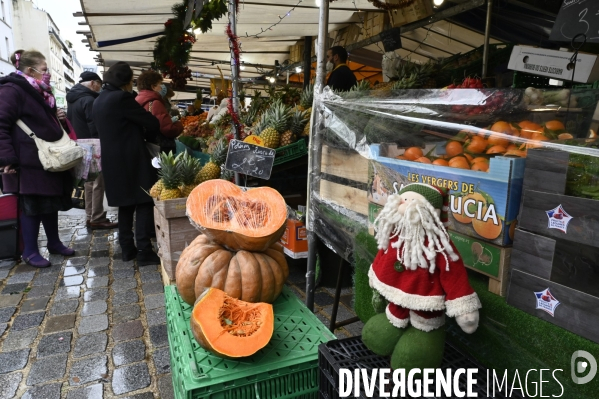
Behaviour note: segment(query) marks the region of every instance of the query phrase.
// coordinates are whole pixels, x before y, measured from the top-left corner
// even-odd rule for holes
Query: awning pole
[[[308,246],[308,256],[306,278],[306,305],[312,312],[314,309],[314,298],[315,282],[316,260],[318,249],[318,238],[314,230],[311,199],[311,195],[315,185],[314,182],[319,182],[320,172],[321,146],[321,136],[318,131],[318,126],[322,117],[319,105],[320,101],[320,96],[324,87],[326,73],[325,69],[326,61],[326,53],[328,49],[328,31],[329,9],[329,0],[321,0],[320,8],[318,41],[316,51],[317,57],[316,80],[314,87],[314,96],[311,121],[310,136],[308,183],[307,208]]]
[[[229,44],[231,52],[231,57],[230,61],[231,67],[232,91],[232,104],[233,110],[239,117],[239,103],[238,94],[239,72],[239,66],[235,57],[233,47],[233,43],[229,40]],[[228,10],[229,12],[229,22],[232,34],[236,37],[236,5],[235,0],[229,0]],[[233,130],[235,139],[240,140],[239,126],[233,123]],[[239,173],[235,172],[235,182],[239,187],[241,184],[241,177]]]
[[[312,37],[307,35],[304,39],[304,45],[303,64],[304,62],[303,71],[304,75],[303,82],[303,86],[304,90],[310,83],[311,77],[311,68],[312,60],[311,62],[312,41]]]
[[[493,1],[491,0],[487,0],[487,7],[486,22],[484,38],[483,62],[482,77],[483,79],[487,77],[488,68],[489,48],[489,42],[491,22],[492,5]]]

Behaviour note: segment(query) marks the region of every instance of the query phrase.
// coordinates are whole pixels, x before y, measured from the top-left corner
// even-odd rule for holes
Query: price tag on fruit
[[[243,140],[244,142],[260,146],[264,146],[264,142],[263,139],[256,135],[249,135]]]
[[[263,179],[268,180],[270,176],[274,162],[276,151],[272,149],[237,140],[231,140],[229,143],[227,158],[225,164],[225,169]]]

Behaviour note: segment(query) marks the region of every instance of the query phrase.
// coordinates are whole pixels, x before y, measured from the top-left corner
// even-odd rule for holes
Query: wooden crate
[[[164,286],[171,285],[175,285],[176,281],[173,274],[172,278],[167,272],[166,269],[168,267],[163,259],[161,259],[161,271],[162,281]],[[176,263],[175,266],[176,268]],[[172,269],[175,270],[177,269]]]
[[[556,239],[560,239],[592,246],[599,247],[599,201],[565,195],[569,156],[566,151],[536,150],[528,150],[523,186],[523,194],[518,226],[523,229]],[[557,221],[552,220],[551,211],[560,206],[571,217],[564,231],[556,228]]]
[[[158,207],[154,207],[154,212],[156,237],[159,250],[158,253],[162,260],[163,267],[169,278],[174,280],[177,261],[182,250],[197,237],[200,233],[190,222],[186,216],[180,217],[175,217],[167,218],[161,213]]]
[[[289,61],[293,63],[302,62],[304,57],[304,44],[302,43],[296,43],[295,45],[291,46],[290,47],[290,52]]]
[[[320,196],[323,200],[333,202],[340,206],[344,207],[364,216],[368,215],[368,203],[367,199],[366,186],[368,182],[368,160],[355,151],[336,148],[324,145],[322,150],[321,165]]]
[[[154,199],[154,203],[156,208],[160,214],[164,217],[168,219],[173,218],[185,217],[186,208],[186,204],[187,198],[180,198],[182,199],[177,199],[162,201],[158,201]]]
[[[507,303],[532,315],[568,330],[593,341],[599,343],[599,298],[526,272],[516,269],[512,269],[510,282],[507,297]],[[543,300],[534,293],[544,292],[548,288],[550,293],[559,302],[559,306],[551,308],[553,315],[542,309],[544,302],[538,303]]]
[[[408,6],[398,10],[390,10],[389,12],[390,22],[393,27],[397,27],[426,18],[434,13],[431,0],[417,0]],[[387,4],[397,4],[399,0],[387,0]]]
[[[518,226],[515,232],[511,264],[511,277],[507,297],[508,303],[522,310],[599,343],[599,332],[597,328],[599,297],[599,221],[599,201],[565,195],[569,156],[568,152],[530,148],[528,152],[523,184],[523,195]],[[552,306],[553,315],[542,309],[553,302],[540,300],[533,294],[548,289],[560,306]],[[569,223],[564,223],[570,216]],[[561,216],[555,218],[556,213]]]

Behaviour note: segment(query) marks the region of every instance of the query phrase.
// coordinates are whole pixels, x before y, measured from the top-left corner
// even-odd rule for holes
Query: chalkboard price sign
[[[276,153],[274,149],[259,146],[237,140],[231,140],[229,143],[228,152],[225,164],[226,169],[239,173],[267,180],[270,178],[271,173]]]
[[[394,51],[394,50],[402,48],[401,31],[399,27],[397,27],[381,32],[381,40],[383,44],[384,50],[387,52]]]
[[[589,42],[599,43],[599,1],[595,0],[564,0],[557,17],[550,36],[550,40],[570,42],[576,35],[583,34],[587,36],[586,41]],[[582,37],[578,37],[576,41],[582,41]]]

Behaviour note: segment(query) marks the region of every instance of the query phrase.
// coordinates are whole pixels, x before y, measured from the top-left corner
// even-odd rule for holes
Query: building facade
[[[15,69],[10,61],[10,57],[15,50],[13,35],[13,9],[12,0],[0,0],[0,77],[5,76],[15,71]]]
[[[48,13],[35,7],[32,1],[24,0],[12,0],[13,5],[14,19],[13,29],[15,46],[26,50],[35,49],[45,55],[49,70],[52,76],[51,82],[58,107],[66,107],[66,89],[72,87],[75,81],[74,72],[70,50],[60,36],[60,31]]]

